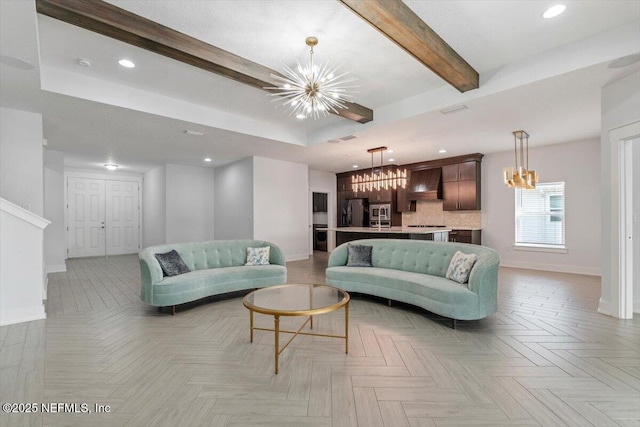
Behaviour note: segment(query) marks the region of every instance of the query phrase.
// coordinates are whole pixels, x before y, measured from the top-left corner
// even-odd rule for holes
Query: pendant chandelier
[[[264,88],[275,92],[270,96],[279,96],[273,101],[281,101],[289,115],[295,115],[299,120],[311,117],[318,119],[320,115],[325,116],[331,111],[337,113],[339,109],[349,109],[345,103],[351,96],[351,89],[356,86],[344,86],[348,83],[355,81],[355,79],[347,77],[348,72],[339,72],[339,67],[333,67],[327,64],[322,65],[314,63],[313,49],[318,43],[318,39],[314,37],[306,37],[306,44],[310,47],[309,60],[304,66],[299,60],[295,70],[283,64],[284,76],[270,74],[276,86]]]
[[[366,173],[362,174],[353,175],[351,184],[352,189],[355,193],[375,190],[375,191],[400,188],[406,188],[407,180],[407,170],[394,167],[390,167],[385,173],[384,169],[383,154],[388,148],[384,146],[366,150],[371,154],[372,163],[370,175]],[[380,152],[380,166],[378,174],[374,167],[374,153]]]
[[[534,170],[529,170],[528,159],[528,141],[529,135],[523,130],[513,131],[514,141],[515,167],[507,167],[503,169],[504,182],[509,187],[527,189],[534,189],[538,180],[538,175]]]

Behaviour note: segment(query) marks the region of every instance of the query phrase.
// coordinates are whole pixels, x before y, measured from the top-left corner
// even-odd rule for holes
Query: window
[[[516,205],[515,213],[516,217],[515,246],[528,246],[565,249],[565,215],[564,208],[565,204],[564,181],[555,183],[540,183],[532,190],[516,189],[515,193]]]

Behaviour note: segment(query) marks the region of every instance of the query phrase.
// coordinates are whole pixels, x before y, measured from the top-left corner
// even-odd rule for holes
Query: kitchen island
[[[337,227],[335,228],[326,228],[327,231],[335,232],[336,236],[336,246],[346,242],[362,239],[377,239],[381,238],[394,239],[403,239],[422,240],[447,241],[451,228],[445,227],[392,227],[388,228],[358,227]]]

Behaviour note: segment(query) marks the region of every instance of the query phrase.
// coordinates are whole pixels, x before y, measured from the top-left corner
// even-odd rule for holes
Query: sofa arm
[[[269,262],[270,264],[286,266],[286,260],[284,255],[281,249],[273,243],[265,242],[265,244],[268,244],[270,248],[269,253]]]
[[[497,307],[498,276],[499,264],[499,258],[497,254],[491,254],[483,259],[478,260],[472,269],[469,279],[468,285],[469,289],[478,295],[480,308],[483,312],[494,311]]]
[[[348,243],[343,243],[337,247],[331,252],[328,263],[328,267],[343,266],[347,265],[348,257]]]
[[[159,263],[155,257],[153,251],[149,249],[145,249],[139,253],[139,258],[141,273],[141,296],[142,300],[151,303],[153,299],[153,285],[163,280],[163,273]]]

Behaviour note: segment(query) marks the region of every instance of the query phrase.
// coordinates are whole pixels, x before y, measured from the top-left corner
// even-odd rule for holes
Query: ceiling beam
[[[121,41],[214,73],[263,90],[274,85],[270,74],[282,75],[276,71],[182,33],[100,0],[36,0],[37,12],[68,23]],[[337,115],[361,123],[366,123],[373,120],[373,111],[366,107],[353,103],[346,102],[347,109],[339,109]]]
[[[407,52],[461,92],[479,88],[479,75],[470,65],[405,4],[400,0],[338,0],[343,4]]]

